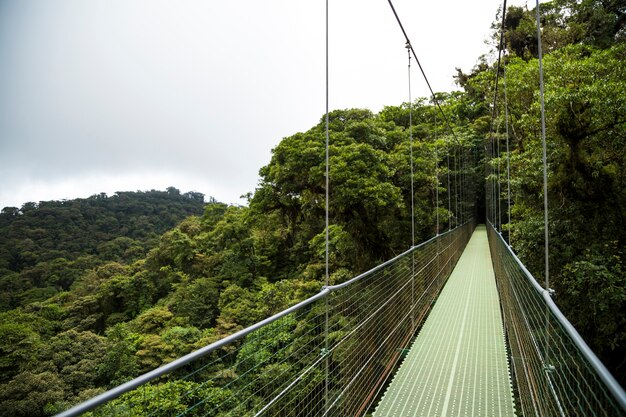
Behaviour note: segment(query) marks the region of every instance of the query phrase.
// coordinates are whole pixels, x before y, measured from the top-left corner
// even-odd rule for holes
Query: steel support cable
[[[496,128],[494,136],[493,150],[496,164],[493,168],[494,172],[494,202],[495,224],[498,231],[500,234],[502,230],[501,196],[500,165],[500,125],[499,120],[496,120]],[[500,114],[498,110],[496,110],[496,119],[499,119]]]
[[[460,153],[457,146],[455,150],[454,165],[455,175],[455,215],[456,219],[455,226],[460,223],[462,224],[461,218],[459,214],[459,196],[460,192],[459,175],[459,167],[458,158]]]
[[[326,0],[326,46],[325,50],[326,54],[326,66],[325,70],[326,78],[326,87],[325,91],[326,95],[325,134],[325,224],[326,228],[325,232],[325,280],[327,287],[329,284],[329,29],[328,0]]]
[[[502,232],[502,220],[501,197],[501,164],[500,141],[499,134],[500,124],[499,120],[497,124],[496,135],[496,141],[497,169],[497,202],[498,224],[498,228],[501,234]],[[499,111],[498,114],[499,117]]]
[[[440,231],[439,222],[439,171],[438,173],[439,165],[439,161],[437,149],[437,114],[435,110],[434,117],[434,138],[435,160],[435,173],[436,181],[435,185],[436,197],[436,203],[435,207],[436,215],[436,235],[438,236]],[[433,101],[436,99],[433,97]]]
[[[491,159],[490,163],[491,171],[491,200],[492,220],[495,225],[497,230],[496,194],[495,177],[495,169],[493,163],[493,159],[495,159],[495,139],[493,134],[490,134],[490,149]]]
[[[507,165],[507,197],[508,231],[507,236],[508,240],[508,244],[511,245],[511,234],[512,230],[511,217],[511,195],[510,172],[510,149],[509,144],[510,140],[509,133],[509,126],[508,103],[507,89],[506,74],[506,62],[503,66],[504,97],[505,113],[505,123],[506,143]]]
[[[460,172],[460,186],[459,190],[460,196],[460,219],[462,225],[466,221],[465,202],[466,195],[465,184],[465,148],[460,146],[460,162],[459,166]]]
[[[543,181],[544,207],[544,229],[545,251],[545,289],[549,291],[550,286],[549,275],[549,239],[548,216],[548,196],[547,173],[547,155],[546,136],[545,113],[544,88],[543,63],[542,43],[541,39],[540,12],[539,0],[536,0],[536,18],[538,42],[539,79],[540,83],[541,124],[542,145]]]
[[[411,247],[415,246],[415,229],[414,206],[414,168],[413,145],[412,105],[411,76],[411,62],[410,45],[407,40],[406,46],[408,54],[408,79],[409,111],[409,123],[410,145],[410,168],[411,180],[410,178],[411,186]]]
[[[407,41],[406,47],[408,56],[408,74],[409,116],[410,151],[410,162],[411,204],[411,247],[415,247],[415,226],[414,203],[414,167],[413,144],[412,106],[411,76],[411,60],[410,45]],[[412,307],[414,302],[414,288],[415,266],[414,254],[412,257],[412,274],[411,297]],[[414,318],[412,315],[411,320],[412,327],[414,330]]]
[[[447,146],[446,149],[447,172],[447,188],[448,210],[448,231],[450,231],[452,226],[451,207],[451,191],[450,186],[451,188],[450,177],[450,165],[449,150],[449,146]]]
[[[329,0],[326,0],[325,5],[325,99],[326,108],[325,127],[325,170],[326,174],[325,181],[325,285],[327,288],[330,284],[329,277]],[[326,410],[328,405],[329,383],[329,363],[327,355],[323,355],[325,359],[325,382],[324,393]],[[328,298],[325,299],[325,328],[324,332],[325,346],[325,352],[328,352]]]
[[[539,0],[536,0],[536,16],[538,52],[540,94],[541,116],[542,152],[543,176],[544,217],[544,250],[545,272],[545,290],[550,292],[549,259],[549,244],[548,205],[547,163],[547,152],[546,137],[545,114],[544,86],[542,42]],[[548,320],[548,309],[546,309],[546,363],[549,363],[550,357],[550,350]]]
[[[504,45],[504,31],[507,1],[505,0],[503,2],[501,27],[498,51],[497,65],[495,69],[495,77],[494,92],[493,105],[491,111],[491,119],[489,136],[493,142],[493,127],[497,113],[499,77],[502,52]],[[493,212],[494,216],[492,220],[496,224],[496,228],[501,232],[501,220],[499,225],[498,223],[498,219],[501,214],[498,213],[498,207],[500,203],[499,186],[500,179],[499,178],[500,173],[499,170],[499,139],[498,141],[498,151],[497,155],[498,161],[498,186],[496,189],[495,184],[492,193],[498,192],[498,194],[493,196],[497,198],[497,204],[495,198],[492,203],[494,206]],[[495,148],[492,156],[495,154]]]

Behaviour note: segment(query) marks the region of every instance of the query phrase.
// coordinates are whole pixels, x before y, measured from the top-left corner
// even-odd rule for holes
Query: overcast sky
[[[311,128],[325,112],[324,0],[54,0],[0,0],[0,207],[21,206],[24,202],[85,197],[102,192],[159,189],[174,186],[184,191],[196,191],[228,203],[244,203],[238,197],[256,188],[259,168],[269,163],[272,148],[284,137]],[[402,34],[386,0],[330,0],[330,109],[362,107],[378,112],[384,105],[397,105],[407,100],[407,55]],[[394,4],[434,90],[454,90],[455,66],[468,72],[490,48],[485,42],[501,1],[439,0],[435,1],[395,0]],[[412,79],[414,97],[429,95],[415,66]]]

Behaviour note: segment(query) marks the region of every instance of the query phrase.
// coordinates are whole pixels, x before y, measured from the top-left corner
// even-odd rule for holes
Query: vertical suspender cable
[[[502,188],[502,182],[500,179],[500,133],[499,135],[500,128],[500,124],[498,121],[498,127],[496,130],[496,152],[498,164],[498,187],[496,195],[499,198],[496,200],[498,203],[498,230],[502,233]]]
[[[412,105],[411,82],[411,60],[410,45],[407,41],[406,46],[408,53],[408,82],[409,104],[409,122],[410,144],[410,163],[411,185],[411,247],[415,246],[415,228],[414,205],[414,168],[413,145],[412,122]]]
[[[326,166],[325,187],[325,286],[329,287],[329,2],[326,0],[325,19],[325,59],[326,63],[325,74],[326,93],[325,142],[325,162]],[[325,319],[324,338],[325,342],[323,355],[325,355],[325,386],[324,390],[325,410],[328,411],[329,399],[329,357],[328,359],[329,345],[328,335],[329,333],[329,297],[325,297]]]
[[[450,172],[450,168],[449,145],[448,143],[446,152],[447,154],[447,186],[448,208],[448,230],[451,230],[452,226],[451,205],[451,193]]]
[[[540,17],[539,0],[536,0],[536,16],[538,43],[539,76],[540,84],[541,121],[542,147],[543,153],[542,157],[543,161],[543,183],[544,205],[544,233],[545,249],[544,253],[545,257],[545,287],[548,291],[550,287],[549,276],[549,240],[548,217],[548,197],[547,174],[547,155],[545,117],[544,86],[542,49],[541,34]]]
[[[544,246],[545,268],[545,287],[546,291],[550,291],[549,271],[549,240],[548,217],[548,201],[547,170],[547,153],[546,138],[545,115],[544,86],[542,49],[540,13],[539,0],[536,0],[536,18],[538,42],[539,81],[540,87],[541,121],[542,147],[543,179],[544,209]],[[546,305],[545,330],[546,344],[545,363],[549,365],[550,355],[549,317],[550,313],[549,309]]]
[[[490,183],[490,200],[491,221],[495,226],[497,230],[497,226],[495,218],[495,186],[494,179],[495,175],[492,161],[495,155],[494,150],[494,142],[493,134],[490,135]]]
[[[466,213],[466,205],[467,191],[465,188],[466,184],[465,171],[465,148],[461,143],[460,148],[460,162],[459,166],[460,172],[460,213],[461,225],[467,220]]]
[[[328,50],[329,44],[328,37],[329,39],[328,20],[328,0],[326,0],[326,104],[325,127],[325,162],[326,166],[325,185],[325,224],[326,228],[325,243],[325,284],[329,286],[329,61],[329,54]]]
[[[490,135],[492,142],[493,155],[497,155],[497,187],[494,179],[492,194],[494,198],[492,202],[493,206],[493,217],[492,221],[496,224],[496,228],[501,232],[501,215],[500,192],[500,164],[499,139],[497,143],[497,152],[496,147],[493,143],[493,125],[497,112],[497,103],[499,80],[499,75],[502,52],[504,44],[504,30],[506,13],[507,1],[505,0],[503,2],[501,29],[498,52],[498,56],[495,80],[493,105],[492,112],[492,120],[490,130]]]
[[[506,61],[503,66],[504,95],[505,107],[505,119],[506,141],[507,165],[507,206],[508,222],[507,220],[508,228],[507,238],[509,246],[511,246],[511,234],[512,230],[511,217],[511,198],[510,175],[510,166],[509,127],[508,104],[507,90],[506,75]]]
[[[455,225],[456,227],[459,223],[459,206],[458,202],[459,198],[459,193],[460,187],[459,189],[458,172],[459,174],[458,165],[458,144],[456,149],[455,150],[454,165],[455,175],[454,173],[455,181],[454,179],[455,185]]]
[[[411,50],[409,42],[407,40],[406,47],[408,54],[408,79],[409,111],[409,123],[410,145],[410,171],[411,179],[410,177],[411,189],[410,188],[411,195],[411,248],[415,247],[415,227],[414,204],[414,168],[413,145],[412,122],[412,102],[411,79]],[[412,251],[412,263],[411,286],[411,332],[413,333],[415,329],[414,303],[415,295],[414,293],[415,289],[414,281],[415,277],[415,253]]]
[[[492,176],[491,185],[491,202],[493,213],[493,222],[496,226],[496,230],[501,231],[498,227],[498,205],[497,201],[498,197],[497,186],[496,168],[493,163],[491,166],[491,178]],[[493,159],[497,158],[496,147],[496,139],[495,134],[491,134],[491,158]]]
[[[435,108],[434,117],[434,130],[435,162],[435,171],[436,181],[435,185],[436,195],[436,204],[435,208],[436,214],[436,235],[438,236],[440,232],[439,223],[439,181],[438,170],[439,164],[437,148],[437,131],[436,133],[437,125],[437,114]],[[433,95],[433,105],[436,101],[436,99]]]

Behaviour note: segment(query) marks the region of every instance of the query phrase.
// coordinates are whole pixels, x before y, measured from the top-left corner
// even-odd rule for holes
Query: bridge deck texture
[[[486,228],[482,225],[477,227],[466,248],[411,348],[375,410],[373,417],[444,416],[511,416],[515,415],[503,326],[494,274],[489,251]]]

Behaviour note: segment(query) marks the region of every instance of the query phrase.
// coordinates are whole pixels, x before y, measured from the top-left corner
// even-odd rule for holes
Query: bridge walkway
[[[375,410],[373,417],[442,416],[514,416],[515,412],[502,318],[485,225],[480,225],[475,230],[466,248],[411,348]]]

